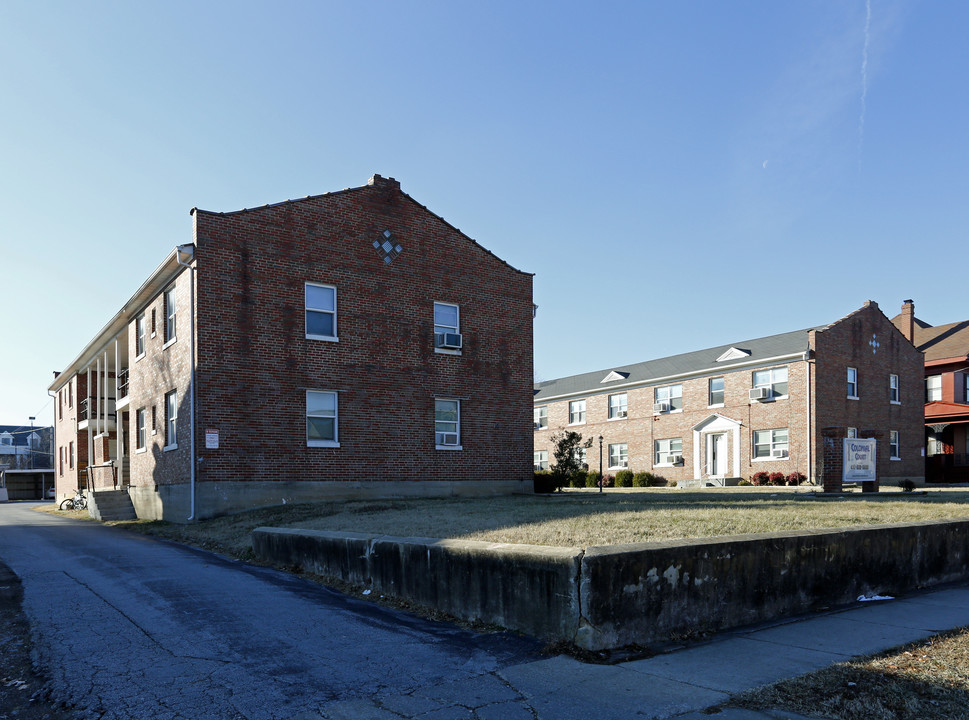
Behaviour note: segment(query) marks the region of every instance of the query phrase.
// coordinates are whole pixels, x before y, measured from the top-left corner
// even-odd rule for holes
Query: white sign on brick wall
[[[876,439],[844,438],[843,443],[844,450],[843,459],[843,481],[857,482],[862,481],[874,481],[876,477]]]
[[[205,447],[208,449],[219,449],[219,429],[205,429]]]

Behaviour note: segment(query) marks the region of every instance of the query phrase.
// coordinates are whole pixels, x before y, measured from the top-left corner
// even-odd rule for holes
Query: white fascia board
[[[807,351],[803,351],[786,355],[760,359],[735,364],[725,367],[711,367],[700,370],[627,383],[612,385],[605,389],[593,389],[553,396],[549,396],[533,400],[533,404],[541,405],[550,401],[568,398],[587,397],[608,393],[620,388],[646,387],[670,381],[690,379],[707,375],[714,376],[722,375],[739,368],[763,365],[771,365],[786,361],[801,359],[806,361]]]
[[[48,387],[48,392],[55,392],[61,389],[74,375],[88,367],[107,347],[147,304],[157,294],[186,268],[177,262],[178,251],[174,248],[165,259],[149,276],[122,308],[94,337],[81,352]]]

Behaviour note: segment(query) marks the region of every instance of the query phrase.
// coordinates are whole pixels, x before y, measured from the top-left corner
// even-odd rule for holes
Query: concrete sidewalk
[[[854,657],[879,652],[969,624],[969,585],[922,593],[896,600],[862,603],[854,607],[738,631],[721,633],[711,641],[645,659],[613,665],[588,665],[563,655],[444,685],[422,688],[408,695],[329,703],[322,710],[326,720],[454,720],[466,718],[473,720],[606,720],[632,718],[661,718],[739,720],[798,719],[802,716],[777,710],[763,712],[732,708],[706,713],[704,709],[720,705],[739,692],[811,672]]]

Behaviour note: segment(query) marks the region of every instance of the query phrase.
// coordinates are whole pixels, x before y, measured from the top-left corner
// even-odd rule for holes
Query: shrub
[[[903,492],[913,492],[916,486],[913,480],[908,479],[904,479],[898,483]]]
[[[590,470],[586,473],[585,480],[585,487],[590,488],[597,488],[598,484],[599,476],[597,471]]]
[[[600,487],[605,488],[614,486],[614,480],[613,476],[609,475],[604,475],[601,482],[596,482],[596,487]]]
[[[661,476],[650,473],[649,484],[650,487],[667,487],[669,484],[666,478]]]
[[[553,493],[558,487],[557,482],[550,472],[546,471],[539,471],[534,473],[534,492],[540,494]]]
[[[740,479],[738,483],[738,486],[751,486],[752,484],[751,482],[745,479]]]
[[[785,484],[786,478],[784,474],[780,472],[774,472],[769,474],[769,479],[770,485],[775,486],[781,486]]]
[[[786,484],[789,486],[798,486],[802,483],[806,481],[806,476],[799,472],[795,471],[786,476]]]
[[[631,470],[625,469],[617,472],[615,478],[615,487],[632,487],[634,474]]]
[[[583,470],[577,470],[570,475],[569,482],[570,487],[575,488],[581,488],[585,487],[586,481],[586,472]]]
[[[768,485],[769,481],[769,473],[762,471],[753,474],[751,478],[751,484],[754,486],[764,486]]]
[[[648,487],[648,479],[651,474],[647,472],[636,472],[633,476],[632,481],[632,485],[639,488]]]

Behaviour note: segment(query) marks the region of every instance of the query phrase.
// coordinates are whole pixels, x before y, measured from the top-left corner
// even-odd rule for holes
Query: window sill
[[[337,441],[319,440],[307,440],[307,447],[316,447],[335,448],[339,448],[341,444]]]
[[[178,446],[176,442],[176,444],[168,445],[162,447],[163,452],[166,452],[178,449]]]
[[[654,417],[668,415],[679,414],[683,412],[682,408],[674,409],[667,411],[662,412],[654,413]]]
[[[434,350],[436,354],[441,354],[458,356],[462,356],[462,351],[457,349],[438,348],[436,346]]]
[[[610,466],[606,469],[608,470],[613,471],[620,471],[628,469],[628,465],[624,465],[626,466]]]
[[[464,448],[460,445],[436,445],[435,448],[436,450],[451,451],[460,451]]]
[[[166,349],[172,345],[177,341],[177,337],[171,339],[167,341],[162,345],[162,350]]]
[[[751,459],[751,462],[773,462],[786,461],[790,459],[789,455],[781,458],[770,457],[754,458]]]
[[[585,421],[581,421],[583,422],[570,423],[569,422],[568,427],[580,426],[586,424]]]
[[[899,457],[890,457],[889,460],[892,461],[901,461],[901,458]]]
[[[902,403],[899,401],[892,400],[890,403],[892,405],[899,405],[899,407]]]
[[[607,421],[611,422],[614,421],[624,421],[628,420],[628,416],[624,416],[622,417],[615,417],[607,418]]]
[[[679,467],[678,465],[671,463],[657,463],[652,466],[655,468],[666,468]]]
[[[708,409],[721,408],[725,407],[725,403],[717,403],[715,404],[707,405]]]
[[[305,338],[309,340],[313,340],[329,342],[339,342],[339,338],[336,336],[322,336],[309,334],[305,334]]]
[[[860,399],[859,396],[856,396],[848,395],[846,399],[851,400],[858,400]]]
[[[136,454],[140,454],[145,453],[147,452],[147,448],[137,448],[135,451]]]
[[[146,352],[142,352],[141,354],[136,355],[135,360],[135,362],[137,362],[144,358],[146,356]]]
[[[543,431],[548,430],[548,426],[544,427],[534,428],[535,433],[536,432],[540,432]]]

